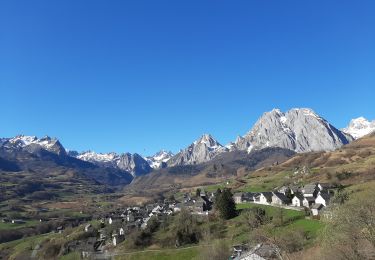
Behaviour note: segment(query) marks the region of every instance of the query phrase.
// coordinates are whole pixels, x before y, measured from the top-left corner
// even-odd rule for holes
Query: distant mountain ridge
[[[0,143],[1,146],[12,147],[24,148],[25,147],[31,147],[36,145],[41,147],[46,150],[55,154],[64,156],[67,155],[65,148],[62,145],[58,139],[49,137],[50,136],[46,136],[40,139],[35,136],[31,136],[19,135],[18,136],[11,138],[3,138],[1,142]]]
[[[144,157],[136,153],[124,153],[120,154],[114,153],[97,153],[90,151],[79,153],[75,151],[66,151],[58,139],[48,137],[38,138],[34,136],[26,136],[22,135],[11,138],[0,138],[0,146],[18,148],[22,148],[32,153],[43,149],[61,156],[73,157],[83,161],[89,162],[101,167],[113,168],[129,172],[134,177],[147,174],[156,169],[176,166],[201,164],[212,160],[222,153],[237,151],[245,151],[249,153],[254,150],[260,150],[269,147],[277,147],[287,149],[299,153],[313,151],[330,151],[336,149],[358,137],[375,129],[375,122],[369,122],[363,118],[353,120],[348,127],[340,131],[312,110],[307,108],[295,108],[284,113],[277,108],[263,114],[254,125],[249,132],[224,146],[217,141],[209,134],[205,134],[175,155],[163,150],[152,156]]]
[[[133,176],[127,171],[111,168],[100,167],[88,162],[83,161],[73,157],[69,156],[65,152],[60,152],[56,150],[56,139],[48,138],[41,139],[49,142],[40,144],[40,139],[31,138],[27,140],[34,140],[31,142],[20,143],[18,138],[12,140],[8,139],[0,145],[0,175],[9,172],[31,173],[30,178],[34,175],[38,175],[40,180],[48,181],[48,176],[53,175],[59,176],[57,173],[70,173],[77,176],[81,179],[91,183],[105,184],[116,186],[129,184],[133,180]],[[68,175],[63,178],[69,178]],[[25,137],[20,138],[24,139]]]
[[[87,151],[89,152],[84,152],[75,156],[77,158],[81,160],[90,162],[95,164],[99,166],[108,167],[118,168],[118,169],[127,171],[131,173],[133,177],[149,173],[152,169],[148,163],[143,157],[136,153],[132,154],[128,153],[124,153],[119,155],[115,153],[104,153],[106,154],[91,152],[93,151]]]

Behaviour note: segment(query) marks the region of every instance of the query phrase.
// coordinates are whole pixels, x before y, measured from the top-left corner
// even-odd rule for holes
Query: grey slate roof
[[[289,202],[289,199],[282,193],[276,192],[272,193],[282,201],[285,202]]]
[[[303,201],[304,197],[302,194],[296,194],[295,197],[296,197],[300,200]]]
[[[315,184],[307,184],[309,185],[305,185],[303,189],[305,195],[306,194],[314,194],[312,193],[316,192],[317,189],[317,185]]]
[[[271,200],[273,195],[273,193],[271,192],[261,192],[261,194],[262,194],[268,199],[266,200]]]
[[[330,195],[328,193],[322,192],[318,194],[326,201],[328,201],[330,199]]]

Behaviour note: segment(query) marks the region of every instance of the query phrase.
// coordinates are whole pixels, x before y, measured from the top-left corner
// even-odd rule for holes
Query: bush
[[[151,217],[147,223],[147,232],[148,230],[151,234],[152,233],[156,232],[160,225],[160,223],[157,218],[158,217],[152,217],[152,219]]]
[[[59,254],[61,249],[61,245],[53,243],[49,243],[45,245],[43,251],[42,249],[42,254],[44,259],[55,259]]]
[[[21,232],[17,230],[0,230],[0,243],[3,243],[15,240],[22,238],[24,234]]]
[[[151,233],[146,231],[136,231],[138,232],[134,232],[129,238],[130,243],[131,247],[135,248],[144,247],[151,245],[152,237]]]
[[[288,230],[284,232],[281,232],[276,239],[276,244],[284,251],[290,253],[296,252],[302,250],[307,242],[307,234],[305,231],[297,229],[298,230]]]
[[[262,208],[258,207],[254,207],[243,211],[241,214],[242,220],[247,227],[251,230],[252,230],[261,226],[268,222],[269,222],[270,218],[267,216],[266,211]]]
[[[345,180],[350,178],[353,174],[352,172],[343,171],[343,172],[337,174],[336,176],[339,181]]]
[[[196,218],[196,216],[191,215],[189,211],[185,210],[182,210],[176,217],[175,222],[174,220],[173,230],[176,243],[176,246],[180,246],[186,244],[198,243],[201,236],[201,233],[198,226],[198,222]]]
[[[53,192],[41,191],[37,191],[33,193],[29,196],[30,199],[37,200],[51,200],[57,197],[57,194],[51,193]]]
[[[325,219],[326,224],[321,235],[320,240],[322,241],[323,253],[326,259],[372,259],[375,254],[375,230],[374,226],[375,220],[375,190],[370,186],[368,189],[352,194],[349,200],[333,209],[331,209],[334,217]]]

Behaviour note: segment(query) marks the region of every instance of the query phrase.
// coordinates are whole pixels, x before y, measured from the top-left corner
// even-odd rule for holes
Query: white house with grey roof
[[[317,195],[319,191],[318,185],[316,184],[309,184],[305,185],[302,189],[302,192],[305,198],[308,197],[314,197],[314,199]]]
[[[271,203],[277,205],[286,205],[290,203],[290,201],[283,193],[277,192],[273,192],[272,195]]]
[[[303,207],[303,204],[304,198],[302,194],[296,194],[292,199],[292,205],[296,207]]]
[[[322,204],[325,208],[329,203],[330,199],[330,195],[327,193],[323,192],[319,192],[319,193],[315,200],[315,204]]]

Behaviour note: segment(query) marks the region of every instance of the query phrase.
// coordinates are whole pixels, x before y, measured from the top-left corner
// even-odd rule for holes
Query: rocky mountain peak
[[[121,169],[129,172],[135,177],[137,176],[146,174],[152,171],[152,169],[146,160],[140,155],[136,153],[133,154],[129,153],[125,153],[120,155],[118,160],[117,161],[117,167]]]
[[[261,149],[267,147],[279,147],[289,149],[297,152],[301,152],[329,150],[333,150],[343,145],[348,143],[351,139],[320,116],[311,109],[307,108],[294,108],[284,113],[279,109],[273,109],[272,111],[264,113],[258,120],[250,131],[241,138],[237,139],[235,144],[237,149],[250,151],[254,149]]]
[[[223,146],[209,134],[203,134],[198,140],[193,143],[195,146],[199,145],[203,145],[210,149],[217,149]]]
[[[228,149],[223,146],[217,141],[209,134],[205,134],[186,148],[182,150],[168,161],[168,166],[185,165],[191,165],[206,162],[212,159],[218,154],[228,150]]]

